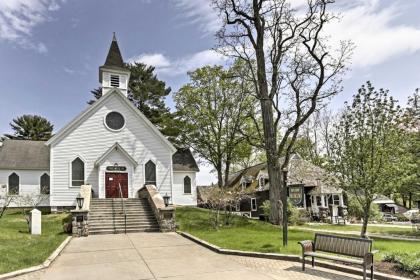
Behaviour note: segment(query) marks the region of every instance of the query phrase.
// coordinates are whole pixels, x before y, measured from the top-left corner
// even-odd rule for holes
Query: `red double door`
[[[125,198],[128,198],[128,174],[126,173],[118,173],[106,172],[105,175],[105,190],[106,198],[118,198],[120,197],[119,192],[119,185],[121,185],[122,196]]]

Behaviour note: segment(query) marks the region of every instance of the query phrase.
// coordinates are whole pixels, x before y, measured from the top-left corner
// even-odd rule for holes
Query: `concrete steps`
[[[125,225],[125,219],[121,199],[92,199],[89,216],[89,234],[112,234],[130,232],[155,232],[159,231],[159,226],[152,210],[147,200],[145,199],[124,199],[124,206],[126,213],[126,228]]]

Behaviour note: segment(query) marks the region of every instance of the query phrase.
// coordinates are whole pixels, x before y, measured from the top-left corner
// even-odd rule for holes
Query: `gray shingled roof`
[[[6,139],[0,147],[0,169],[8,169],[31,170],[48,170],[50,163],[50,151],[48,146],[46,146],[44,141],[18,140],[14,140]]]
[[[14,140],[6,139],[0,147],[0,169],[5,169],[12,170],[10,169],[31,170],[48,170],[50,167],[50,153],[49,146],[46,146],[44,141]],[[176,153],[173,156],[173,171],[199,171],[197,164],[189,149],[178,149]]]
[[[188,148],[179,148],[175,153],[172,158],[173,164],[173,170],[176,171],[194,171],[198,172],[200,170],[199,169],[195,160],[191,152]]]
[[[114,33],[114,36],[108,53],[104,66],[113,67],[123,68],[124,66],[124,64],[122,56]]]

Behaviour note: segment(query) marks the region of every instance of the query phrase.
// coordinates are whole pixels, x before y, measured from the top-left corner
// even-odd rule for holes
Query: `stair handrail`
[[[118,184],[119,188],[119,196],[121,200],[123,213],[124,217],[124,229],[126,235],[127,232],[127,213],[126,215],[125,205],[122,192],[121,184],[120,183]]]

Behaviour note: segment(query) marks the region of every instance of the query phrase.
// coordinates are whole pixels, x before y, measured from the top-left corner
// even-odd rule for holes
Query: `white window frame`
[[[339,206],[340,204],[340,196],[338,194],[334,194],[333,193],[332,198],[333,205]],[[337,199],[338,200],[335,200],[335,196]],[[337,205],[336,203],[337,201]]]
[[[77,158],[79,158],[84,164],[84,186],[86,183],[86,161],[82,156],[78,155],[75,155],[69,162],[69,187],[72,188],[79,188],[82,186],[73,186],[72,181],[72,162]],[[51,175],[50,177],[50,193],[51,191]]]
[[[42,184],[41,180],[42,176],[46,175],[45,174],[49,176],[49,193],[48,195],[52,194],[51,193],[51,177],[49,173],[47,172],[42,173],[39,177],[39,194],[42,195],[46,195],[48,194],[43,194],[42,191],[42,187],[41,182]]]
[[[156,172],[156,188],[158,188],[158,165],[156,160],[149,158],[151,159],[149,159],[143,163],[143,185],[146,185],[146,166],[147,162],[151,161],[155,164]]]
[[[192,180],[191,176],[187,175],[186,174],[183,178],[183,190],[185,195],[192,195]],[[188,193],[185,192],[185,180],[187,176],[190,180],[190,192]]]
[[[257,211],[257,203],[256,198],[251,198],[251,211]],[[253,201],[255,201],[255,209],[254,206]]]
[[[20,175],[16,172],[14,171],[8,175],[7,178],[7,195],[10,196],[18,196],[20,195],[21,179]],[[18,189],[18,193],[16,194],[9,194],[9,178],[12,174],[16,174],[18,176],[19,180]]]

